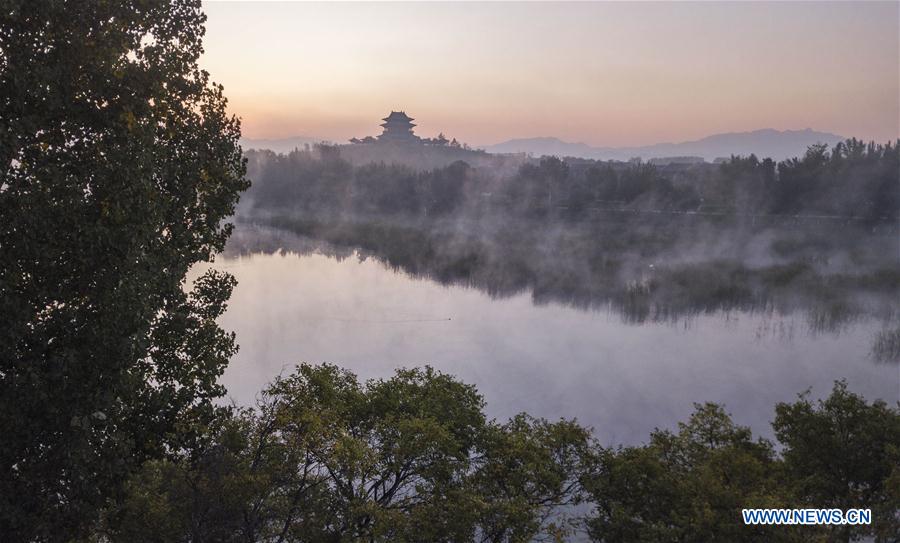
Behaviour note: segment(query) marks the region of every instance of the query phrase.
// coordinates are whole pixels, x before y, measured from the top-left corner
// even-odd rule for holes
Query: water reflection
[[[779,260],[770,247],[752,248],[753,243],[783,244],[786,231],[755,233],[741,243],[747,232],[732,229],[718,236],[728,239],[729,252],[709,252],[714,240],[703,238],[703,251],[685,246],[683,231],[665,243],[652,242],[646,233],[635,236],[643,244],[589,243],[592,234],[611,235],[630,231],[627,224],[615,223],[612,229],[584,230],[576,225],[562,230],[558,238],[545,232],[532,237],[526,230],[538,225],[522,222],[519,234],[490,226],[453,223],[451,228],[393,223],[349,221],[325,224],[313,222],[291,225],[312,235],[308,237],[277,228],[242,225],[229,244],[229,255],[287,251],[303,254],[319,253],[341,259],[356,255],[373,258],[393,270],[448,285],[478,288],[496,299],[527,293],[537,305],[558,303],[585,310],[615,310],[626,323],[677,322],[698,315],[733,311],[766,315],[801,312],[808,330],[819,333],[837,333],[859,319],[877,319],[890,331],[900,327],[900,270],[893,258],[877,251],[878,238],[865,259],[857,255],[857,262],[839,267],[827,264],[842,257],[843,248],[820,248],[809,254],[796,251]],[[898,362],[895,332],[881,334],[869,351],[879,361]],[[806,233],[799,236],[808,244],[815,238]]]
[[[240,281],[221,324],[237,333],[241,349],[222,380],[238,403],[248,403],[273,376],[301,361],[337,363],[367,377],[388,375],[396,367],[428,364],[476,384],[486,398],[490,415],[503,418],[524,410],[547,418],[574,417],[596,429],[597,435],[607,443],[642,441],[652,428],[671,426],[687,417],[695,401],[723,401],[738,421],[768,436],[773,405],[811,387],[814,395],[826,394],[835,379],[846,378],[852,390],[871,398],[897,399],[900,394],[899,366],[871,363],[870,352],[874,337],[885,329],[880,320],[843,320],[841,326],[825,334],[810,326],[806,315],[772,309],[748,312],[740,309],[685,312],[675,318],[643,319],[638,327],[612,303],[593,303],[591,312],[558,303],[534,304],[539,295],[488,292],[454,283],[426,280],[424,274],[409,274],[349,249],[334,249],[282,232],[254,241],[257,252],[242,254],[239,235],[227,256],[214,264],[234,274]]]

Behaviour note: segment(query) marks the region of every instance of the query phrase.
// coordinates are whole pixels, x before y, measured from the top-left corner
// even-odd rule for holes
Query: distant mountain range
[[[817,143],[834,144],[846,138],[836,134],[814,131],[810,129],[780,131],[772,129],[763,129],[749,132],[715,134],[699,140],[676,143],[660,143],[648,146],[630,147],[596,147],[583,143],[569,143],[554,137],[544,137],[513,139],[483,148],[490,153],[528,153],[535,156],[548,155],[567,156],[603,160],[628,160],[635,157],[640,157],[645,160],[670,157],[700,157],[710,162],[718,158],[755,153],[759,157],[766,157],[778,160],[802,156],[810,145]],[[267,149],[286,154],[294,149],[325,141],[321,138],[300,136],[282,139],[241,139],[243,149]]]
[[[486,152],[495,153],[529,153],[535,156],[548,155],[568,156],[604,160],[628,160],[635,157],[646,159],[669,157],[701,157],[710,162],[720,157],[755,154],[759,157],[766,157],[778,160],[801,156],[805,153],[808,146],[818,143],[834,144],[845,139],[839,135],[814,131],[810,129],[780,131],[772,129],[763,129],[749,132],[728,133],[712,135],[699,140],[676,143],[665,143],[636,147],[596,147],[581,143],[569,143],[554,137],[544,137],[509,140],[498,144],[485,147]]]

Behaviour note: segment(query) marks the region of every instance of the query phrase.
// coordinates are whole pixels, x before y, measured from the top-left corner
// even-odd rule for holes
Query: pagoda
[[[386,121],[381,125],[384,129],[382,134],[378,136],[378,140],[385,142],[402,142],[415,143],[420,141],[419,137],[413,134],[413,129],[416,125],[412,123],[413,119],[408,116],[402,111],[399,112],[391,111],[390,115],[382,120]]]

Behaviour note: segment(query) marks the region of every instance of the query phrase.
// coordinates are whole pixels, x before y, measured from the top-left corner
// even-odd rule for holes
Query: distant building
[[[412,123],[413,119],[408,116],[402,111],[398,112],[392,111],[389,116],[383,119],[384,123],[381,125],[384,129],[382,134],[378,136],[378,140],[385,142],[400,142],[417,143],[421,139],[413,133],[413,129],[416,125]]]
[[[356,144],[391,143],[407,143],[438,147],[447,147],[471,150],[468,145],[458,142],[455,138],[449,141],[443,133],[434,138],[422,138],[414,134],[413,129],[416,125],[411,122],[415,120],[402,111],[392,111],[389,115],[381,120],[385,121],[380,126],[384,128],[382,133],[376,137],[368,136],[361,138],[351,138],[349,143]]]

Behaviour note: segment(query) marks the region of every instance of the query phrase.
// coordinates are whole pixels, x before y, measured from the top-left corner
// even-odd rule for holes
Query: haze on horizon
[[[699,3],[306,3],[206,2],[207,32],[202,64],[225,89],[232,112],[241,117],[247,138],[319,137],[339,142],[380,132],[379,119],[390,111],[403,109],[415,117],[420,136],[433,136],[440,132],[477,146],[520,137],[549,136],[601,146],[625,146],[697,139],[710,134],[772,128],[783,130],[808,128],[883,142],[900,137],[900,6],[897,2]]]

